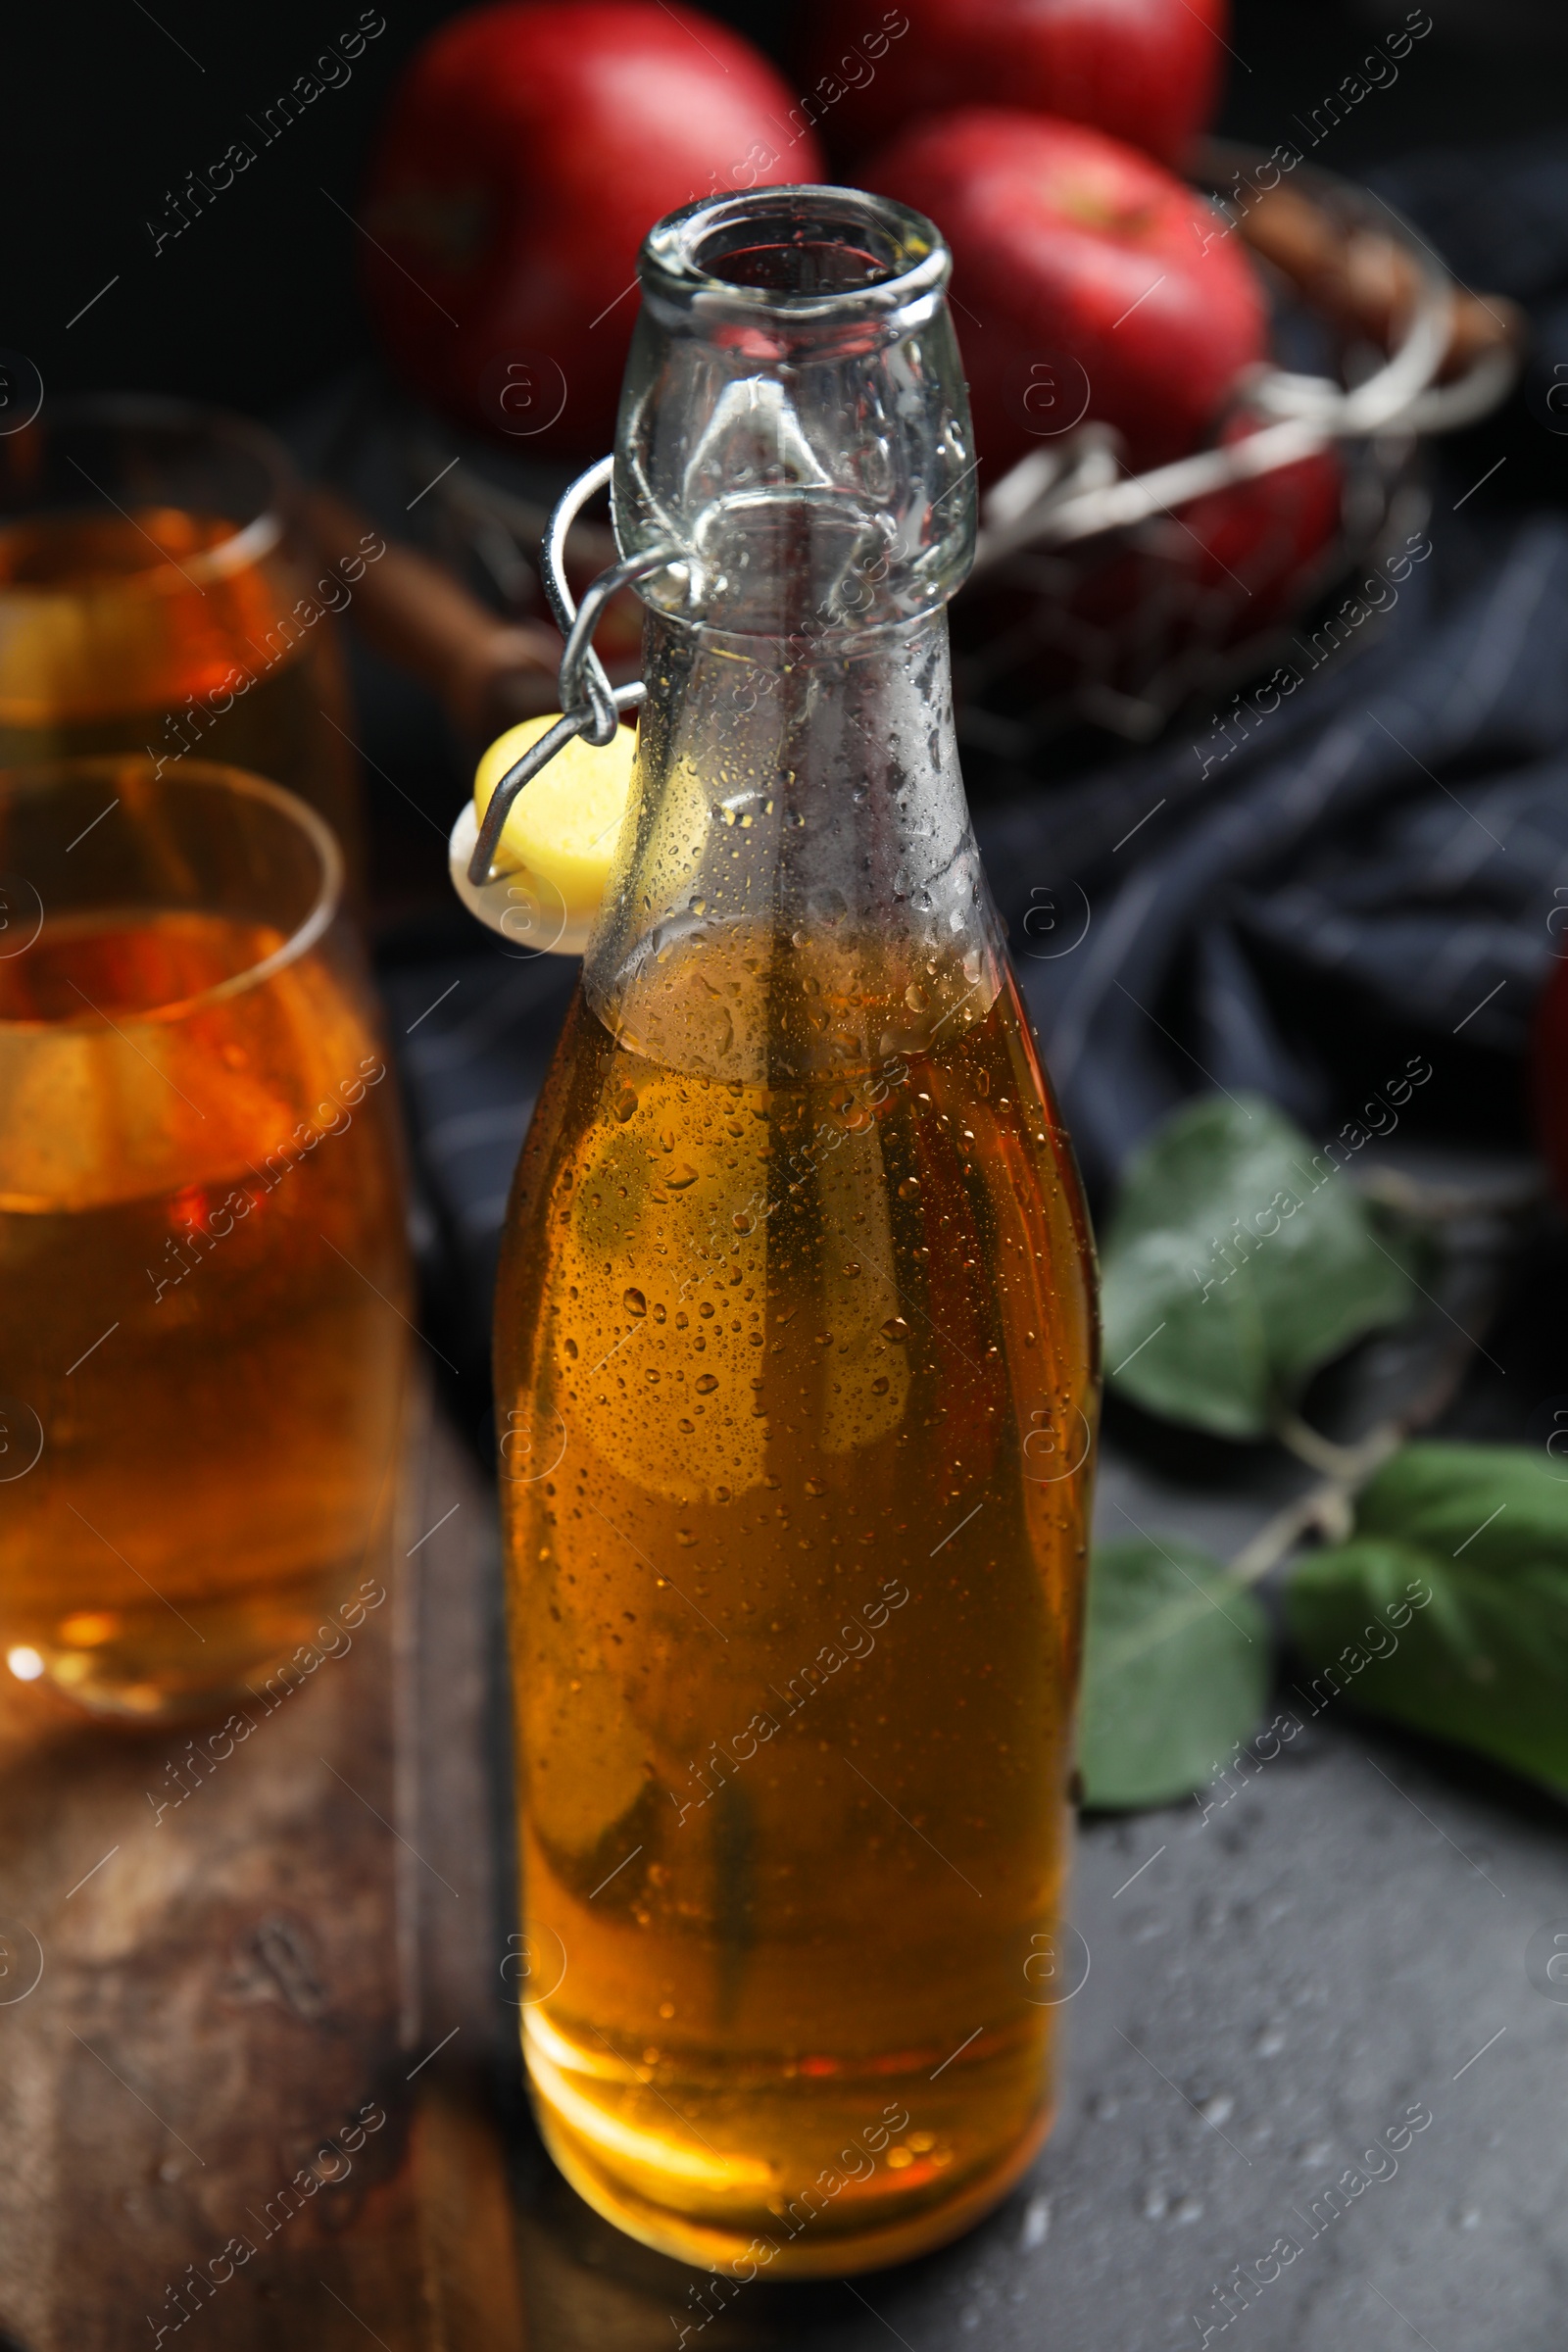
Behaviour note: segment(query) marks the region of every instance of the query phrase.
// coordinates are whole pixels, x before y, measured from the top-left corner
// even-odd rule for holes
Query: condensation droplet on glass
[[[623,1293],[623,1307],[626,1312],[637,1317],[645,1316],[647,1311],[646,1300],[642,1292],[632,1286]]]

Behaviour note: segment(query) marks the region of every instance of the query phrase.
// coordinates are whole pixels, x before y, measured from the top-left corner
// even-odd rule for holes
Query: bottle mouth
[[[928,317],[940,301],[951,270],[951,256],[932,222],[907,207],[864,191],[832,186],[793,185],[701,200],[666,217],[648,234],[638,266],[646,300],[656,306],[709,318],[791,327],[878,318],[902,330]]]

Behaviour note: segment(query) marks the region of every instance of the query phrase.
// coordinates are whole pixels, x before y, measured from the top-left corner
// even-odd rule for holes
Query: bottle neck
[[[627,824],[583,974],[589,1004],[620,1042],[657,1062],[699,1076],[759,1087],[845,1076],[948,1047],[988,1011],[1000,986],[1002,945],[973,836],[956,757],[945,608],[853,633],[732,634],[651,612],[646,622],[635,825]]]

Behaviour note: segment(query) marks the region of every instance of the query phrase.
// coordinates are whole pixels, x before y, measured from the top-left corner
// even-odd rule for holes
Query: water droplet
[[[977,984],[981,978],[982,968],[982,957],[979,949],[972,949],[964,956],[961,966],[964,978],[972,985]]]
[[[677,1542],[684,1547],[692,1547],[698,1543],[699,1539],[697,1532],[686,1528],[677,1528],[676,1532]]]
[[[910,982],[905,992],[905,1003],[911,1011],[921,1012],[928,1008],[930,1002],[929,994],[915,982]]]
[[[695,1384],[696,1389],[699,1394],[708,1395],[716,1390],[718,1383],[716,1376],[710,1373],[705,1373],[698,1378]]]
[[[681,1418],[677,1425],[680,1432],[689,1435],[695,1433],[695,1423],[688,1418]]]
[[[669,1189],[682,1191],[697,1181],[698,1171],[686,1162],[682,1161],[665,1176],[664,1182]]]
[[[1202,2218],[1203,2208],[1201,2201],[1190,2195],[1182,2197],[1172,2209],[1171,2217],[1174,2222],[1180,2225],[1189,2225]]]
[[[675,2012],[673,2004],[667,2001],[660,2004],[659,2013],[662,2020],[667,2021],[673,2018]]]
[[[858,1261],[849,1261],[843,1269],[847,1278],[856,1278],[859,1276],[861,1269]]]
[[[628,1088],[618,1098],[615,1104],[615,1117],[622,1123],[627,1122],[635,1113],[638,1105],[636,1094]]]
[[[635,1288],[628,1288],[623,1295],[623,1307],[626,1312],[636,1317],[642,1317],[646,1315],[647,1310],[645,1298],[641,1291]]]
[[[819,1496],[826,1493],[826,1487],[823,1481],[813,1478],[808,1478],[806,1482],[806,1492],[808,1495]]]
[[[714,1490],[714,1498],[719,1502],[726,1502],[732,1498],[732,1492],[727,1486],[719,1485]]]
[[[755,1219],[749,1212],[735,1212],[732,1218],[732,1224],[735,1231],[742,1235],[749,1235],[755,1228]]]
[[[1168,2201],[1166,2193],[1163,2189],[1154,2186],[1145,2196],[1142,2211],[1145,2218],[1152,2221],[1162,2219],[1168,2210]]]
[[[791,944],[798,950],[806,948],[809,943],[809,935],[804,930],[798,929],[791,933]]]
[[[896,1314],[887,1318],[880,1327],[882,1337],[893,1342],[902,1342],[907,1339],[910,1327],[903,1317]]]
[[[708,903],[705,898],[698,896],[692,898],[689,902],[690,912],[700,917],[706,914],[708,910]]]
[[[576,1360],[579,1353],[577,1343],[569,1337],[564,1341],[564,1350],[569,1358]]]
[[[881,1396],[887,1394],[889,1389],[889,1379],[885,1376],[878,1376],[871,1384],[872,1395]]]
[[[699,1315],[705,1319],[711,1318],[715,1312],[713,1304],[710,1300],[703,1300],[699,1306]]]
[[[1233,2114],[1235,2106],[1234,2098],[1229,2094],[1217,2093],[1200,2105],[1199,2111],[1205,2120],[1216,2127],[1223,2125]]]

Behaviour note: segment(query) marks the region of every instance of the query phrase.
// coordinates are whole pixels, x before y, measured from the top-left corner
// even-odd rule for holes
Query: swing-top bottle
[[[606,900],[514,1186],[503,1256],[496,1351],[522,1841],[524,2050],[547,2143],[581,2194],[637,2238],[739,2280],[872,2268],[942,2242],[1006,2191],[1049,2128],[1053,2026],[1065,1985],[1061,1924],[1097,1354],[1092,1250],[1073,1163],[1021,1007],[980,866],[956,760],[945,610],[973,554],[975,464],[937,232],[894,203],[845,190],[795,187],[696,204],[651,232],[614,462],[613,521],[622,555],[670,551],[644,582],[646,685],[634,785]]]

